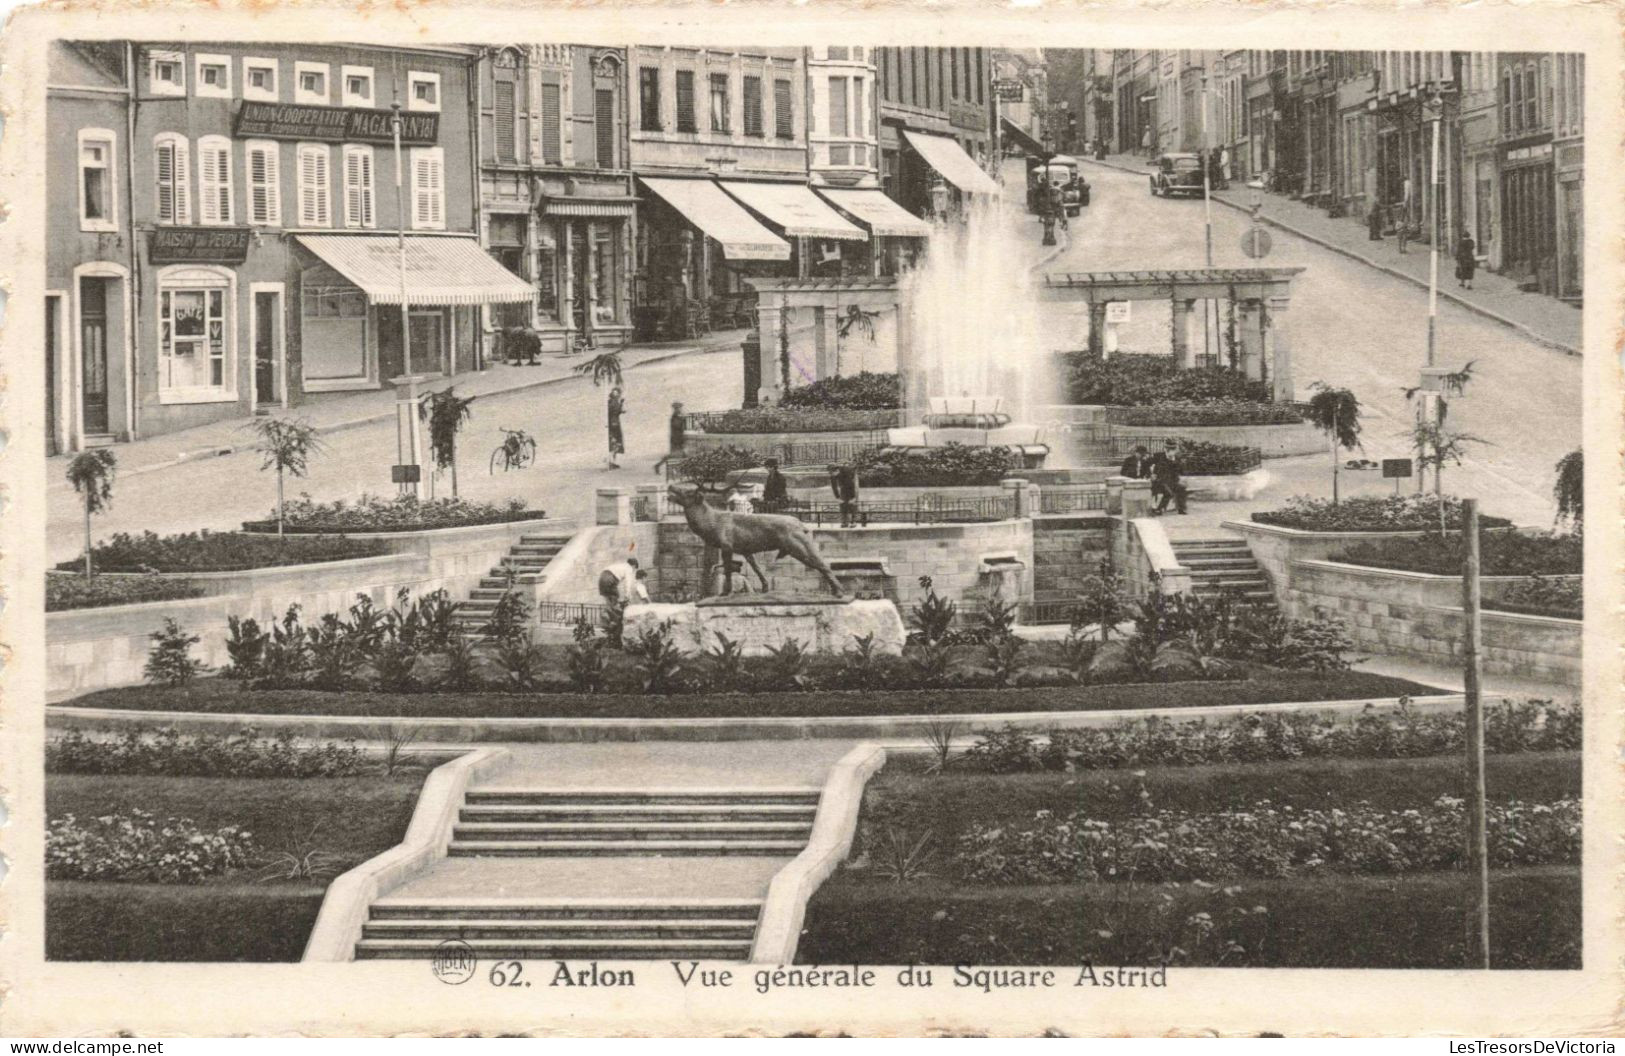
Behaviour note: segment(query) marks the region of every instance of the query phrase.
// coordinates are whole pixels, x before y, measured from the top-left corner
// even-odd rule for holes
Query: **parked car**
[[[1163,154],[1156,159],[1155,170],[1150,177],[1150,193],[1154,196],[1168,197],[1178,194],[1202,196],[1204,187],[1202,160],[1200,155],[1192,153]]]

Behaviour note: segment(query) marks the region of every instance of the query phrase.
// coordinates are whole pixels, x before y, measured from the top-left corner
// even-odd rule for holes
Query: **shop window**
[[[195,93],[201,97],[231,98],[230,60],[227,56],[199,54],[194,57],[196,66],[195,79]]]
[[[445,228],[444,148],[416,148],[411,151],[413,218],[414,229],[441,230]]]
[[[301,227],[330,227],[332,223],[329,148],[322,144],[300,144],[297,149],[297,173],[299,208],[299,223]]]
[[[762,80],[759,76],[745,76],[743,83],[744,134],[749,137],[760,138],[764,136]]]
[[[182,268],[159,277],[159,383],[161,396],[182,400],[234,399],[234,374],[231,361],[232,339],[232,283],[230,277],[212,269]]]
[[[301,370],[304,383],[321,391],[353,388],[366,383],[368,375],[367,334],[368,304],[364,293],[356,287],[335,280],[335,276],[324,269],[314,269],[302,279],[300,300],[301,310]]]
[[[526,216],[521,214],[491,214],[488,223],[488,243],[491,256],[516,276],[526,277],[528,269],[526,259]],[[527,326],[531,321],[531,308],[523,303],[492,304],[490,311],[492,324],[501,329],[516,326]]]
[[[243,63],[243,97],[248,100],[278,102],[278,66],[276,60],[260,58],[244,58]]]
[[[660,113],[660,92],[659,69],[654,67],[644,67],[639,69],[639,92],[640,128],[644,131],[659,131],[662,127]]]
[[[592,227],[591,242],[592,264],[596,297],[594,312],[594,323],[600,325],[617,323],[621,320],[620,301],[620,279],[621,271],[615,225],[594,223]]]
[[[695,94],[694,71],[680,70],[676,72],[676,104],[677,110],[676,131],[691,133],[697,131],[695,108]]]
[[[163,133],[156,137],[154,145],[157,207],[156,212],[159,224],[187,224],[191,223],[189,184],[189,145],[186,139],[173,133]]]
[[[280,157],[278,144],[267,141],[251,141],[244,145],[248,187],[248,220],[252,226],[281,226],[279,166]]]
[[[374,107],[374,76],[372,67],[354,66],[342,66],[342,93],[343,105],[355,107]]]
[[[534,281],[536,289],[536,301],[538,313],[545,321],[557,322],[559,318],[559,276],[560,256],[558,248],[559,224],[548,224],[539,233]]]
[[[779,78],[774,81],[775,107],[775,138],[782,140],[794,140],[792,82],[788,79]]]
[[[375,228],[374,156],[372,147],[359,145],[346,145],[343,149],[345,204],[345,226],[351,228]]]
[[[408,109],[413,111],[438,112],[441,108],[441,79],[439,74],[419,71],[410,71],[408,75]]]
[[[728,74],[712,73],[709,78],[710,130],[714,132],[727,133],[731,131],[730,122],[730,103]]]
[[[303,62],[295,62],[295,102],[299,104],[316,105],[327,105],[329,101],[329,68],[326,64]]]
[[[200,223],[213,226],[229,226],[234,221],[232,187],[231,142],[221,136],[206,136],[198,141],[199,150]]]
[[[158,96],[185,96],[185,67],[182,55],[178,52],[162,51],[149,52],[149,84],[152,94]]]
[[[111,131],[102,129],[83,129],[78,132],[80,181],[80,229],[84,231],[113,231],[117,229],[116,212],[116,184],[113,178],[115,138]]]

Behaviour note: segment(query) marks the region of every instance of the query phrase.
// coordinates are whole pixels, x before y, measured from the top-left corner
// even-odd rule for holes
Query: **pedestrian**
[[[1146,126],[1142,132],[1141,143],[1141,148],[1149,159],[1152,153],[1152,134],[1150,126]]]
[[[617,385],[611,389],[608,397],[607,410],[608,445],[608,468],[615,469],[621,468],[619,459],[625,452],[622,418],[625,408],[621,387]]]
[[[755,509],[750,492],[750,486],[742,484],[735,484],[730,491],[728,501],[729,511],[733,513],[753,513]]]
[[[1181,462],[1177,440],[1169,440],[1163,452],[1151,458],[1150,467],[1153,497],[1157,502],[1152,513],[1159,515],[1165,513],[1171,501],[1175,504],[1178,515],[1187,514],[1187,502],[1188,490],[1181,481]]]
[[[647,571],[640,568],[635,570],[634,578],[631,585],[631,601],[638,603],[647,603],[651,600],[647,585]]]
[[[1368,235],[1368,241],[1382,241],[1383,237],[1382,230],[1382,207],[1374,202],[1367,213]]]
[[[1136,445],[1131,453],[1123,462],[1121,468],[1121,476],[1132,479],[1146,479],[1150,472],[1150,460],[1147,448],[1143,445]]]
[[[839,504],[842,527],[856,527],[858,520],[859,486],[857,472],[848,464],[838,464],[832,463],[827,467],[832,491]]]
[[[1048,185],[1049,207],[1053,216],[1055,216],[1063,230],[1068,228],[1068,219],[1065,204],[1065,192],[1061,186],[1052,183]]]
[[[1408,177],[1403,181],[1400,218],[1396,226],[1396,231],[1399,253],[1408,254],[1408,243],[1411,235],[1410,226],[1412,195],[1412,182]]]
[[[778,458],[770,458],[766,460],[767,474],[762,497],[762,509],[768,512],[780,512],[788,505],[788,494],[787,479],[780,470]]]
[[[1458,240],[1456,248],[1456,275],[1459,286],[1471,290],[1477,265],[1476,244],[1468,231],[1464,230]]]
[[[1231,176],[1231,155],[1228,147],[1220,147],[1220,189],[1228,189]]]
[[[601,571],[598,582],[598,590],[606,605],[614,606],[627,601],[633,596],[632,584],[638,574],[639,562],[635,557],[627,557],[622,561],[611,564]]]
[[[1222,169],[1218,153],[1210,149],[1207,153],[1208,185],[1210,191],[1220,189],[1222,180]]]

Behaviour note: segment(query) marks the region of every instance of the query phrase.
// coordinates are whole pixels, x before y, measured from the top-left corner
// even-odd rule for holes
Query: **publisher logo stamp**
[[[476,964],[474,950],[468,943],[458,939],[446,939],[439,944],[431,960],[431,968],[437,980],[449,985],[458,985],[466,982],[474,975]]]

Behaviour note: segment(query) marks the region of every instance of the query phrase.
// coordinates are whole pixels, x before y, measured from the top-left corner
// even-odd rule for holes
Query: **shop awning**
[[[465,305],[531,302],[535,296],[534,287],[499,264],[473,238],[407,236],[405,240],[405,282],[407,303],[418,305]],[[401,304],[401,257],[396,236],[381,235],[297,235],[297,241],[363,291],[374,304]]]
[[[999,187],[952,138],[904,130],[906,140],[946,181],[967,193],[997,195]]]
[[[911,237],[929,237],[932,232],[932,224],[914,216],[879,190],[819,188],[818,193],[832,204],[867,225],[874,236]]]
[[[637,199],[630,197],[597,198],[583,197],[557,197],[546,199],[543,204],[543,214],[549,216],[617,218],[630,218],[634,216]]]
[[[640,177],[642,183],[681,214],[698,229],[721,244],[725,258],[733,260],[789,260],[791,246],[758,221],[711,180],[652,177]]]
[[[1042,156],[1046,152],[1042,143],[1007,117],[1001,117],[1000,121],[1003,134],[1029,154],[1038,156]]]
[[[789,236],[843,240],[868,240],[862,229],[846,221],[802,184],[722,181],[721,186],[731,195],[782,228]]]

